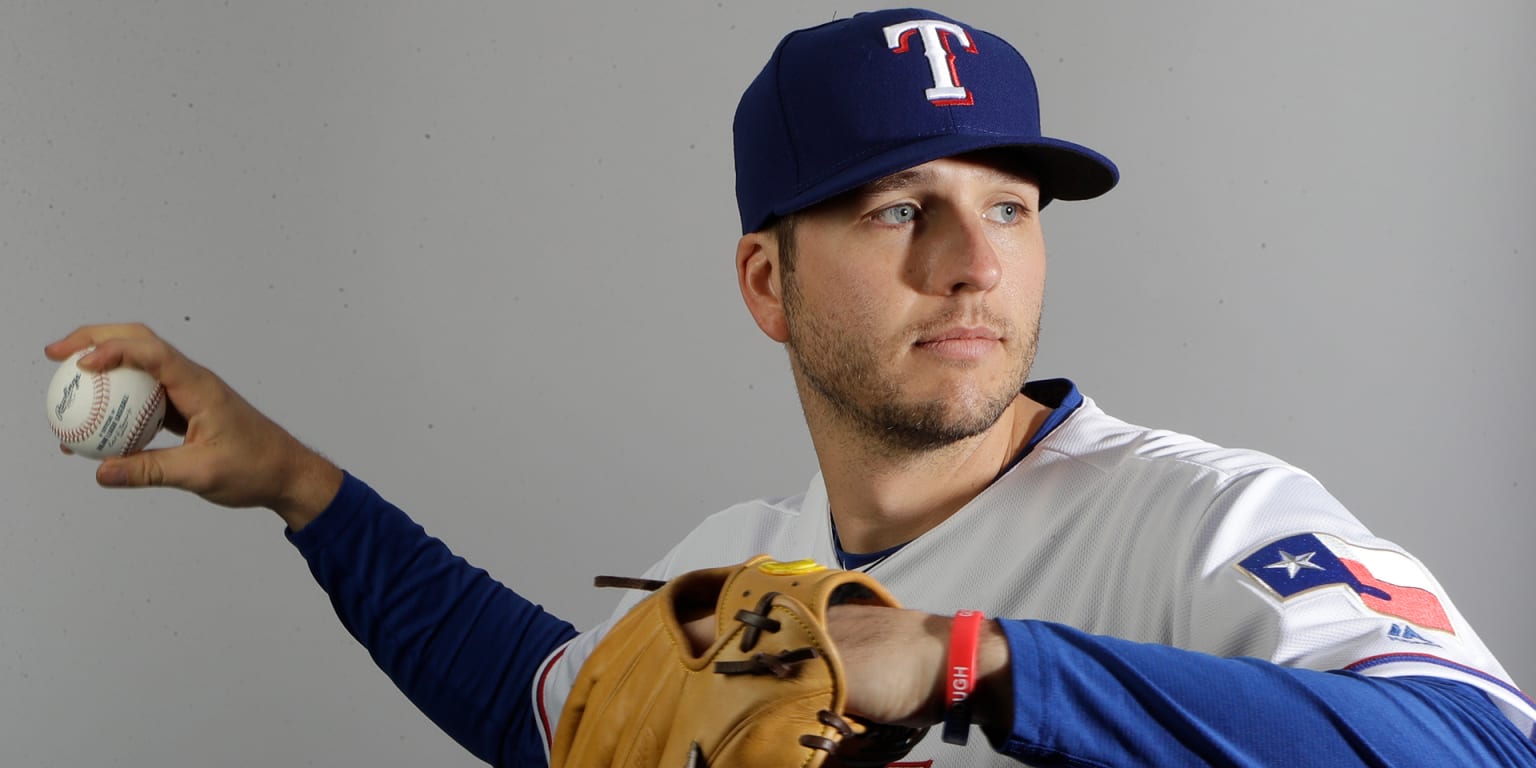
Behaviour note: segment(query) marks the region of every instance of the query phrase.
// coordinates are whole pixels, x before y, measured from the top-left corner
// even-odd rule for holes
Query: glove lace
[[[716,662],[714,668],[717,673],[729,675],[744,674],[761,675],[770,674],[780,679],[786,679],[794,675],[796,664],[814,658],[820,654],[812,647],[803,647],[776,654],[758,653],[745,660]]]

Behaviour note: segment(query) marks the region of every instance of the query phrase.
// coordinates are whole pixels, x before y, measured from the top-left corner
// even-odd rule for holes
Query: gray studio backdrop
[[[783,32],[858,10],[843,4],[745,2],[592,4],[346,2],[8,2],[0,3],[0,393],[0,766],[474,765],[400,696],[344,631],[270,512],[215,508],[173,491],[107,492],[94,487],[90,462],[57,454],[43,418],[44,344],[87,321],[143,320],[223,375],[261,408],[382,491],[471,561],[584,628],[605,615],[614,596],[589,588],[592,574],[639,572],[704,515],[742,498],[800,492],[814,466],[781,350],[756,332],[735,290],[730,122],[735,100]],[[1046,210],[1052,271],[1038,376],[1071,376],[1113,414],[1279,455],[1312,471],[1368,524],[1426,560],[1520,683],[1536,685],[1526,573],[1533,538],[1536,238],[1534,5],[1511,2],[963,2],[941,10],[1013,39],[1037,68],[1048,132],[1085,142],[1119,161],[1124,182],[1105,199]]]

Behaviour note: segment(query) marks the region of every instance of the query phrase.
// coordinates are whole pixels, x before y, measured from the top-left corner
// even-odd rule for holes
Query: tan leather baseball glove
[[[843,666],[825,630],[826,609],[845,602],[900,607],[880,584],[863,572],[830,570],[807,560],[781,563],[761,554],[740,565],[689,572],[667,582],[599,577],[598,586],[623,586],[656,590],[614,625],[583,665],[561,715],[552,748],[552,768],[652,768],[797,768],[882,766],[907,754],[925,731],[872,724],[846,714]],[[706,650],[694,652],[681,624],[709,614],[714,616],[715,638]]]

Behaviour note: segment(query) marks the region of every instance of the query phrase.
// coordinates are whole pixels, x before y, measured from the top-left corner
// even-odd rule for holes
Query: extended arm
[[[1006,619],[989,623],[983,637],[976,719],[999,752],[1035,765],[1093,766],[1242,765],[1418,766],[1471,765],[1536,766],[1536,743],[1521,733],[1476,687],[1453,681],[1426,677],[1387,678],[1290,668],[1257,659],[1225,657],[1093,635],[1057,623]],[[940,721],[948,619],[912,611],[840,608],[831,629],[848,668],[856,707],[872,717],[917,725]]]
[[[380,667],[425,714],[474,754],[491,763],[535,766],[545,759],[531,719],[529,691],[534,669],[551,650],[575,634],[573,629],[456,556],[397,509],[256,410],[215,374],[190,360],[142,325],[85,326],[47,347],[46,354],[56,361],[90,345],[97,348],[79,364],[94,370],[129,365],[152,373],[165,386],[172,409],[167,426],[186,437],[181,445],[103,461],[97,472],[98,483],[110,487],[162,486],[183,489],[225,507],[268,507],[279,514],[347,629],[366,646]]]
[[[576,634],[575,629],[464,561],[362,482],[349,476],[329,509],[303,531],[289,535],[328,594],[342,623],[367,649],[377,664],[424,714],[473,754],[494,765],[538,765],[545,757],[535,729],[529,693],[536,668],[549,653]]]
[[[1012,729],[997,745],[1003,753],[1036,761],[1045,756],[1072,757],[1060,764],[1169,765],[1197,762],[1232,765],[1322,764],[1344,766],[1536,765],[1536,745],[1516,729],[1480,690],[1461,682],[1427,677],[1386,678],[1289,668],[1252,658],[1227,659],[1174,648],[1091,635],[1058,623],[1002,620],[1013,660],[1014,710]]]

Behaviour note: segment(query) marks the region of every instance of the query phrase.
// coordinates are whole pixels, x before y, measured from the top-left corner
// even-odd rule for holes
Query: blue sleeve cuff
[[[301,530],[296,533],[284,527],[285,537],[307,558],[319,551],[345,532],[358,518],[372,492],[371,488],[349,473],[343,471],[343,481],[336,495],[319,515]]]
[[[1055,724],[1051,717],[1054,679],[1048,672],[1047,666],[1051,663],[1048,650],[1039,644],[1033,627],[1035,622],[999,618],[999,624],[1008,642],[1014,694],[1013,720],[1006,729],[999,726],[987,727],[984,732],[997,752],[1020,758],[1033,757],[1048,760],[1066,758],[1067,754],[1046,745],[1054,743]]]

